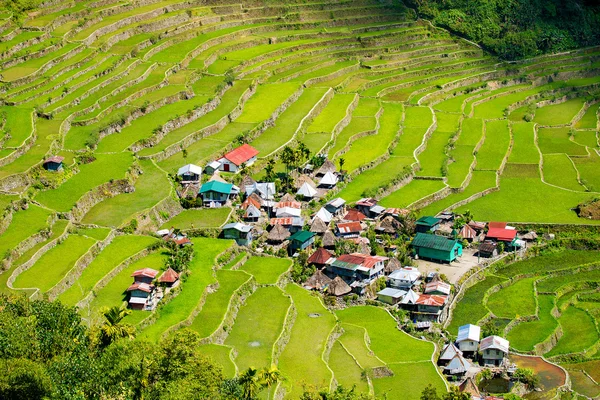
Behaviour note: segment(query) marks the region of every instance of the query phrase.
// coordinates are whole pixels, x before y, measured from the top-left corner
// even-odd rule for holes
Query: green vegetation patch
[[[503,318],[515,318],[519,316],[523,316],[534,315],[536,311],[536,305],[534,289],[534,281],[539,278],[527,278],[518,280],[510,285],[490,295],[487,302],[487,306],[492,313],[497,316]]]
[[[485,121],[485,141],[479,150],[476,155],[477,164],[475,168],[477,170],[498,170],[508,150],[510,142],[510,134],[507,122],[503,120],[497,121]]]
[[[561,315],[558,319],[563,331],[563,335],[551,351],[545,354],[545,356],[553,356],[561,354],[565,354],[579,352],[583,351],[597,342],[599,337],[597,329],[593,318],[586,312],[576,307],[568,307]]]
[[[59,296],[59,300],[68,305],[74,305],[86,296],[101,279],[126,259],[127,259],[157,241],[152,237],[128,235],[115,237],[112,242],[100,252],[88,266],[84,269],[82,274],[76,282],[67,290]]]
[[[243,265],[240,269],[253,276],[258,284],[275,284],[280,276],[287,271],[288,271],[291,266],[291,260],[273,257],[256,257],[250,257]]]
[[[14,282],[14,288],[39,288],[41,292],[46,292],[60,282],[75,265],[76,261],[87,252],[92,245],[97,242],[93,239],[77,235],[70,235],[61,243],[48,251],[30,268],[19,275]]]
[[[235,291],[243,284],[252,277],[243,271],[219,270],[216,273],[219,286],[216,292],[209,294],[200,312],[194,319],[190,328],[198,332],[202,338],[207,337],[217,330],[224,318],[229,307],[229,303]]]
[[[144,172],[138,178],[135,184],[135,191],[131,193],[124,193],[108,199],[94,206],[85,216],[82,221],[84,223],[115,227],[121,226],[130,217],[139,212],[143,211],[152,207],[168,196],[171,189],[169,181],[165,173],[158,168],[149,160],[140,160],[140,164]]]
[[[541,125],[558,125],[570,123],[575,116],[581,109],[585,103],[585,100],[581,98],[575,98],[559,104],[545,106],[537,109],[533,121]]]
[[[321,99],[327,90],[324,88],[307,88],[297,100],[280,115],[273,126],[269,128],[253,141],[252,145],[260,152],[261,156],[266,156],[284,145],[293,138],[302,121]]]
[[[286,292],[290,294],[295,307],[297,314],[291,333],[290,338],[279,359],[279,366],[287,378],[284,384],[290,390],[286,391],[295,398],[303,392],[303,385],[314,385],[318,387],[328,387],[331,377],[331,372],[322,358],[327,341],[336,323],[335,318],[322,304],[319,298],[297,285],[291,284],[286,287]]]
[[[489,310],[484,306],[483,301],[486,292],[492,287],[504,281],[505,278],[498,276],[488,275],[485,280],[481,281],[470,287],[465,292],[463,297],[453,311],[451,322],[447,329],[451,334],[457,334],[460,326],[467,324],[476,324],[483,317],[488,314]]]
[[[333,345],[329,355],[328,365],[331,369],[338,384],[348,388],[355,387],[357,391],[365,393],[369,391],[369,386],[366,380],[362,379],[362,371],[354,359],[337,340]]]
[[[226,221],[232,210],[226,206],[221,208],[216,208],[188,209],[183,211],[162,225],[161,229],[166,229],[173,227],[183,230],[209,228],[214,228],[222,226]]]
[[[508,162],[515,163],[539,163],[540,155],[535,145],[534,138],[534,127],[533,123],[521,122],[512,124],[512,130],[514,143]]]
[[[578,191],[583,191],[586,189],[578,182],[577,172],[570,158],[565,154],[552,154],[543,156],[543,166],[544,180],[549,183],[566,189]]]
[[[595,104],[591,105],[579,121],[574,125],[578,129],[596,129],[598,122],[598,111],[600,108],[600,102]]]
[[[193,310],[197,307],[205,289],[209,284],[214,283],[212,268],[215,262],[216,257],[233,245],[233,241],[208,238],[192,238],[192,242],[194,246],[194,258],[189,268],[190,272],[188,278],[183,284],[182,290],[180,294],[156,310],[157,318],[155,323],[149,326],[140,333],[139,338],[146,339],[157,341],[160,337],[167,329],[189,317]]]
[[[269,118],[277,108],[295,92],[300,86],[296,83],[289,82],[285,83],[266,84],[258,87],[255,94],[248,100],[241,115],[236,121],[240,123],[253,123],[257,124]]]
[[[587,155],[588,153],[585,148],[570,140],[570,128],[540,128],[538,131],[538,140],[540,149],[543,154],[565,153],[569,155]]]
[[[277,286],[259,287],[247,300],[238,313],[235,323],[225,341],[226,345],[233,346],[236,352],[235,363],[241,372],[249,367],[260,368],[271,365],[273,347],[282,330],[286,315],[290,306],[290,300]],[[280,362],[280,370],[285,370]]]
[[[98,154],[95,161],[88,164],[83,164],[79,166],[80,172],[75,175],[57,188],[48,190],[41,192],[36,196],[36,200],[47,207],[63,212],[68,212],[85,193],[102,184],[107,182],[112,179],[121,179],[125,177],[125,173],[132,163],[133,159],[130,153],[118,153],[116,154]]]
[[[580,174],[581,181],[589,191],[597,192],[600,191],[600,156],[595,151],[591,151],[589,157],[575,157],[571,158]]]
[[[13,213],[12,221],[8,227],[0,237],[0,256],[4,257],[18,245],[19,243],[47,227],[47,222],[50,215],[50,211],[34,205],[30,205],[28,209],[19,211]]]
[[[442,180],[433,180],[413,179],[410,183],[396,191],[385,197],[380,202],[383,207],[399,207],[401,208],[406,207],[415,202],[446,187],[446,186]]]

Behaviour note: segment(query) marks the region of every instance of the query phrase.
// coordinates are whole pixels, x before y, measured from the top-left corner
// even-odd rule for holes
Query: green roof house
[[[228,201],[232,192],[233,185],[229,183],[225,183],[218,181],[215,180],[204,183],[199,190],[205,205],[212,203],[218,203],[222,204]]]
[[[430,231],[433,232],[438,228],[440,221],[440,219],[433,217],[429,216],[425,216],[420,218],[416,221],[416,231],[418,232],[425,233]]]
[[[453,261],[458,257],[462,256],[462,244],[456,239],[451,239],[441,236],[431,234],[417,233],[411,244],[414,250],[414,254],[420,258],[428,259],[440,262],[445,262],[449,263]]]
[[[314,242],[316,233],[311,232],[302,230],[298,231],[288,238],[290,242],[288,249],[289,254],[292,255],[296,252],[309,248]]]

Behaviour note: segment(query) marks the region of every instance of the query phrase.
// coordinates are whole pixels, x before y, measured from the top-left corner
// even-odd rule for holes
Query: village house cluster
[[[509,341],[497,335],[490,335],[481,339],[481,328],[476,325],[468,324],[459,327],[456,339],[446,344],[441,351],[438,361],[438,365],[449,379],[460,382],[458,386],[460,391],[470,394],[473,400],[492,399],[497,397],[481,395],[475,377],[485,368],[490,369],[493,374],[504,373],[509,376],[514,374],[517,369],[516,365],[509,361]]]
[[[235,240],[238,245],[252,247],[255,251],[296,257],[303,252],[308,253],[308,264],[316,267],[316,272],[303,284],[306,288],[325,292],[329,295],[338,296],[368,294],[389,305],[406,309],[417,326],[425,328],[440,320],[452,297],[452,286],[435,272],[423,276],[417,267],[401,264],[396,257],[396,246],[383,243],[382,236],[397,238],[412,214],[410,210],[382,207],[374,198],[362,198],[350,208],[343,198],[327,195],[344,179],[343,171],[338,171],[334,163],[325,158],[319,168],[306,164],[293,173],[292,190],[282,194],[275,182],[257,182],[249,176],[235,179],[238,185],[225,181],[223,173],[238,173],[256,161],[259,152],[248,144],[243,144],[202,168],[191,163],[178,169],[180,185],[178,193],[181,198],[194,200],[197,206],[210,207],[232,206],[238,210],[233,220],[222,227],[222,238]],[[450,264],[459,261],[463,254],[463,245],[476,246],[478,257],[493,258],[502,250],[520,249],[526,246],[525,239],[535,240],[535,232],[519,239],[516,230],[505,223],[492,222],[488,225],[471,219],[461,222],[453,212],[444,212],[437,216],[425,216],[411,221],[410,244],[411,254],[417,265],[419,260]],[[365,234],[370,228],[375,232],[375,240],[383,246],[384,255],[373,255],[371,239]],[[375,282],[384,277],[386,287],[382,290],[372,290]],[[339,247],[346,249],[340,255]],[[350,242],[351,246],[339,246]]]

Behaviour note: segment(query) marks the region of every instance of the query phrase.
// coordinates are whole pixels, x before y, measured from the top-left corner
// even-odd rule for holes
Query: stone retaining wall
[[[33,266],[39,259],[51,249],[55,247],[69,236],[69,230],[73,224],[69,221],[63,233],[59,236],[53,240],[43,246],[27,261],[15,269],[11,274],[7,281],[7,285],[9,288],[13,288],[14,281],[21,273],[27,270]],[[30,248],[41,242],[49,237],[51,233],[48,233],[47,237],[43,238],[39,236],[35,242]]]
[[[141,213],[136,216],[138,220],[138,227],[137,232],[145,234],[149,234],[154,232],[162,226],[166,222],[183,211],[183,209],[179,202],[175,197],[174,193],[171,193],[170,195],[148,210]],[[162,218],[164,214],[166,217]]]
[[[252,83],[248,89],[243,93],[235,109],[229,114],[223,117],[214,124],[193,133],[176,143],[170,145],[161,152],[148,156],[141,156],[142,159],[153,159],[159,162],[181,151],[201,139],[215,134],[221,131],[229,122],[233,122],[241,113],[246,102],[256,91],[256,84]]]
[[[78,46],[73,49],[62,55],[54,59],[50,60],[34,72],[26,76],[10,81],[10,85],[19,86],[24,85],[32,82],[40,76],[51,68],[76,55],[85,49],[83,46]]]
[[[135,60],[123,71],[119,73],[114,75],[90,89],[80,96],[75,99],[71,102],[58,107],[51,112],[55,113],[59,113],[67,109],[72,107],[74,103],[76,103],[90,96],[94,93],[113,82],[118,80],[127,75],[142,61],[140,60]],[[56,101],[60,100],[60,98],[54,99],[48,104],[52,104]],[[109,69],[103,73],[106,74],[110,72]],[[96,79],[91,77],[90,81]]]
[[[223,344],[228,336],[230,330],[233,326],[238,313],[248,297],[255,291],[258,286],[255,281],[254,277],[250,277],[242,286],[235,290],[229,301],[226,313],[223,319],[216,330],[208,337],[201,340],[201,343],[212,343]]]
[[[165,97],[147,106],[143,112],[141,108],[133,110],[124,118],[124,122],[119,121],[115,122],[100,130],[98,135],[99,141],[109,135],[116,133],[121,132],[124,127],[129,126],[131,122],[145,115],[166,105],[172,104],[180,100],[189,98],[189,92],[180,92],[173,95]],[[144,148],[139,146],[138,151]],[[136,147],[136,144],[132,145]]]
[[[72,122],[72,125],[87,125],[99,122],[103,117],[113,112],[114,110],[119,109],[130,103],[130,102],[146,95],[167,85],[167,76],[160,83],[140,90],[134,93],[122,100],[107,107],[99,113],[96,116],[86,120],[76,121]],[[83,115],[88,112],[100,107],[99,102],[108,98],[133,85],[129,83],[121,88],[115,89],[114,91],[98,100],[90,109],[89,111],[83,112],[77,112],[73,114],[74,116]],[[138,81],[135,83],[138,83],[145,79],[155,68],[158,64],[153,64],[142,76],[132,81]],[[150,103],[147,107],[151,107]]]
[[[117,235],[117,231],[111,230],[107,237],[103,240],[96,243],[81,257],[76,262],[74,265],[62,279],[46,293],[50,301],[55,300],[59,295],[69,288],[79,279],[83,272],[94,260],[102,250],[110,244]]]
[[[89,306],[89,305],[95,298],[98,291],[103,288],[115,277],[122,271],[126,268],[133,263],[138,261],[149,255],[151,251],[147,249],[144,249],[139,252],[129,257],[123,261],[119,264],[99,281],[95,284],[91,291],[81,300],[76,305],[79,309],[83,309]]]
[[[14,54],[25,48],[35,45],[46,40],[50,38],[50,34],[46,32],[41,35],[28,40],[23,41],[15,44],[11,47],[3,52],[0,59],[5,59],[9,58]],[[26,59],[19,62],[15,61],[21,58],[21,56],[15,60],[11,60],[3,63],[0,67],[4,69],[17,64],[26,60]],[[41,53],[39,51],[30,54]],[[54,51],[55,49],[50,50]],[[48,51],[45,52],[48,53]]]
[[[151,137],[145,140],[139,141],[130,147],[130,151],[137,152],[148,147],[152,147],[156,145],[169,133],[196,120],[217,108],[221,101],[222,97],[226,90],[230,88],[230,86],[226,86],[210,101],[198,108],[193,110],[191,113],[185,114],[169,121],[163,125],[161,129]]]
[[[79,222],[92,207],[101,202],[107,199],[123,193],[131,193],[135,191],[135,188],[129,180],[125,179],[117,180],[103,184],[85,193],[77,202],[70,213],[71,219],[75,222]]]

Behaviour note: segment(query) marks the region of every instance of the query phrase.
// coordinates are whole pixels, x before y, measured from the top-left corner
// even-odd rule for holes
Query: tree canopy
[[[406,0],[408,4],[416,9],[420,17],[429,19],[434,23],[479,43],[502,58],[512,60],[534,56],[541,53],[563,51],[569,49],[596,45],[600,43],[600,8],[597,2],[590,0],[482,0],[478,1],[458,0]]]

